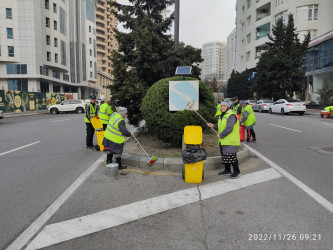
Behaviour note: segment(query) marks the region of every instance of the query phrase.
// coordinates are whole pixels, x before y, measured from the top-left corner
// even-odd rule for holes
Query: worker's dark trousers
[[[108,155],[107,153],[107,164],[112,163],[113,153],[109,153]]]
[[[231,167],[230,165],[234,166],[233,167],[234,172],[239,173],[240,173],[239,165],[238,163],[238,159],[236,162],[232,163],[227,163],[223,164],[225,165],[225,170],[229,172],[231,172]]]
[[[86,133],[87,131],[86,140],[86,146],[89,147],[93,146],[93,139],[94,133],[94,129],[91,123],[86,123]]]
[[[107,125],[108,124],[103,124],[103,130],[106,131]]]
[[[255,139],[256,137],[255,133],[253,129],[254,128],[250,129],[247,129],[247,139],[250,140],[252,134],[252,138]]]

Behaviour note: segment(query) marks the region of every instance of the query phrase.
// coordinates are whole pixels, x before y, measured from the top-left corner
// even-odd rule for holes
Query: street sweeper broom
[[[197,111],[192,108],[193,103],[194,105],[194,100],[191,100],[186,106],[184,110],[189,110],[190,108],[203,120],[207,123],[208,123]],[[218,135],[219,135],[217,131],[213,128],[210,128]]]
[[[147,165],[150,166],[151,166],[157,161],[158,157],[156,156],[154,156],[150,157],[141,145],[135,136],[133,136],[136,141],[147,156],[149,160],[148,159]]]

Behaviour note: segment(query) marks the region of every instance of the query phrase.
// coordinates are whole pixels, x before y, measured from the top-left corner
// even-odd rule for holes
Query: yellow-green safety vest
[[[333,106],[329,106],[324,109],[326,111],[333,111]]]
[[[113,113],[112,107],[107,103],[103,103],[100,107],[99,115],[100,121],[101,119],[102,124],[108,124],[108,122],[112,113]]]
[[[221,139],[220,137],[218,141],[220,145],[239,146],[240,144],[239,124],[237,117],[236,118],[236,122],[231,133],[230,133],[225,137]],[[233,111],[230,108],[222,118],[218,120],[218,131],[219,135],[226,127],[228,118],[232,115],[235,115]]]
[[[114,112],[111,116],[104,134],[104,137],[109,140],[115,143],[120,144],[124,143],[125,139],[125,137],[121,132],[118,125],[120,121],[124,120],[124,119],[118,112]],[[125,126],[127,127],[127,125],[125,122]]]
[[[222,113],[220,107],[221,109],[221,104],[218,104],[216,110],[215,116],[221,115]]]
[[[246,105],[246,106],[242,108],[241,117],[242,120],[244,118],[244,114],[246,110],[247,111],[249,115],[248,116],[246,120],[245,119],[244,124],[246,127],[249,126],[253,125],[256,121],[255,115],[251,106],[252,105]]]
[[[96,115],[96,109],[97,105],[95,103],[95,107],[90,103],[86,104],[90,106],[89,112],[90,111],[89,113],[90,117],[91,119],[91,117],[95,117]],[[87,123],[91,123],[86,114],[85,115],[84,121]]]
[[[240,104],[236,104],[238,105],[233,106],[233,112],[236,116],[237,115],[239,106],[240,106]]]

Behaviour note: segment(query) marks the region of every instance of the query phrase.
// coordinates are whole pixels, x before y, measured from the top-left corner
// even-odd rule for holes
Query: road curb
[[[42,110],[44,111],[32,112],[12,112],[4,113],[4,117],[5,119],[7,118],[11,118],[27,116],[39,115],[46,114],[49,112],[46,110]]]
[[[149,160],[147,156],[138,155],[134,155],[127,153],[122,153],[122,160],[126,165],[133,166],[145,169],[154,170],[165,170],[180,171],[183,169],[184,165],[183,161],[181,157],[172,157],[160,158],[156,161],[152,167],[147,166],[148,159]],[[220,169],[223,167],[221,163],[221,156],[215,156],[213,157],[208,157],[204,162],[204,169],[209,170]],[[240,164],[246,161],[250,156],[249,151],[244,147],[243,150],[238,152],[237,157]]]

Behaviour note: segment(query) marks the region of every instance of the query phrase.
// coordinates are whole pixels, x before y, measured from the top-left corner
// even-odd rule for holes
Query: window
[[[50,18],[46,17],[46,27],[50,27]]]
[[[10,79],[6,82],[8,82],[8,90],[27,91],[28,91],[28,82],[27,80],[15,79]]]
[[[280,5],[288,1],[286,0],[276,0],[276,6]]]
[[[55,54],[55,62],[58,63],[58,54]]]
[[[299,21],[308,21],[317,20],[318,18],[318,5],[310,5],[306,6],[298,7],[296,10],[296,20]]]
[[[45,9],[49,9],[49,0],[45,0]]]
[[[251,0],[247,0],[247,8],[248,10],[251,6]]]
[[[14,57],[14,47],[12,46],[8,46],[8,56],[10,57]]]
[[[6,19],[12,19],[12,9],[10,8],[6,8]]]
[[[249,61],[250,59],[250,52],[246,52],[246,61]]]
[[[7,74],[27,74],[27,64],[6,64]]]
[[[54,21],[54,30],[57,30],[57,21]]]
[[[43,93],[48,93],[49,91],[49,84],[45,82],[40,82],[40,92]]]
[[[43,75],[48,76],[49,75],[48,72],[48,68],[41,66],[40,67],[40,74]]]
[[[63,74],[63,80],[69,82],[69,75],[67,74]]]
[[[251,24],[251,17],[250,15],[247,19],[247,25],[250,26]]]
[[[56,93],[60,93],[60,86],[58,85],[53,85],[53,92]]]
[[[13,29],[11,28],[7,28],[7,38],[9,39],[13,39]]]
[[[91,32],[91,26],[89,26],[89,32]]]
[[[57,13],[57,6],[54,2],[53,4],[53,12],[56,13]]]
[[[90,56],[92,56],[92,50],[90,48]]]
[[[58,42],[57,38],[54,38],[54,47],[58,47]]]
[[[47,52],[47,61],[51,61],[51,53],[49,52]]]
[[[89,44],[92,44],[92,40],[93,39],[89,38]]]
[[[48,35],[46,35],[46,45],[50,45],[50,36]]]
[[[93,73],[91,71],[90,73],[90,78],[94,77],[93,76]]]
[[[60,72],[59,71],[53,70],[53,77],[59,79],[60,79]]]
[[[287,10],[282,12],[281,12],[276,15],[275,18],[276,22],[279,18],[282,18],[284,24],[287,25],[288,21],[288,12]]]
[[[90,67],[92,67],[92,61],[90,61]]]

